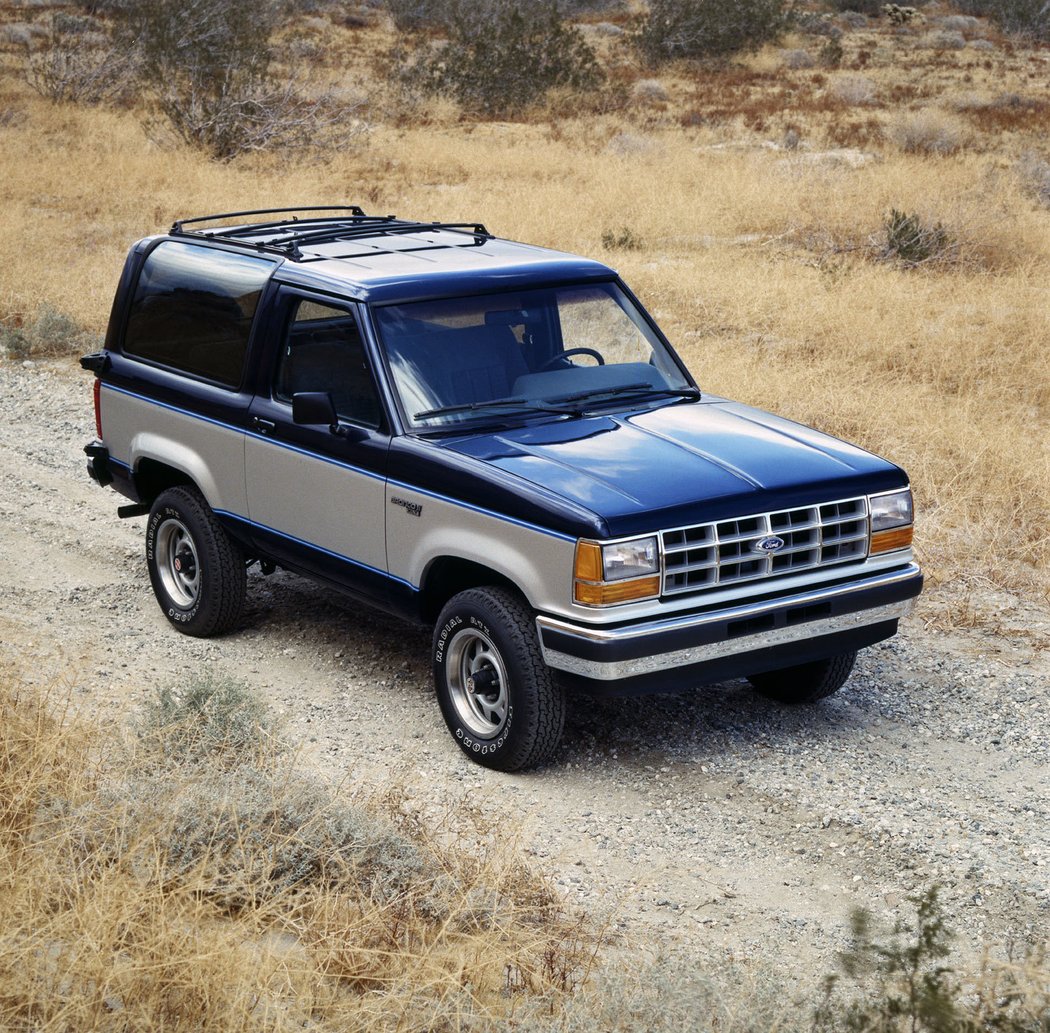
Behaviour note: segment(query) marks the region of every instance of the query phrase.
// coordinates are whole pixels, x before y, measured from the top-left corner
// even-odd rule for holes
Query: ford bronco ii
[[[836,691],[849,675],[858,649],[892,636],[922,587],[912,550],[912,494],[902,469],[826,434],[701,390],[651,317],[612,269],[596,261],[497,238],[478,224],[422,223],[367,215],[357,206],[245,212],[183,220],[132,247],[117,289],[104,350],[81,361],[93,373],[97,440],[86,447],[91,477],[127,497],[121,516],[148,515],[145,558],[156,599],[175,630],[198,637],[228,632],[241,620],[248,566],[287,569],[348,592],[359,601],[434,628],[431,658],[438,701],[454,740],[479,763],[507,771],[550,759],[561,737],[566,690],[625,693],[684,689],[745,676],[759,693],[787,703],[813,702]]]

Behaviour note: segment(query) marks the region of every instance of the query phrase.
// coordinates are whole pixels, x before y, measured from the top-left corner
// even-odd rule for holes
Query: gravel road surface
[[[0,411],[4,416],[0,489],[0,655],[29,681],[69,685],[78,703],[121,721],[155,690],[208,668],[251,682],[283,715],[309,762],[335,782],[347,778],[376,786],[402,780],[423,808],[443,811],[449,800],[471,800],[499,819],[551,873],[568,898],[607,914],[629,935],[656,934],[662,944],[703,955],[776,959],[801,971],[823,972],[846,941],[849,910],[860,904],[889,919],[909,915],[907,896],[937,881],[962,949],[976,953],[982,942],[1050,936],[1050,614],[1045,607],[1006,594],[982,600],[1000,611],[998,627],[947,632],[926,626],[921,609],[898,637],[862,653],[853,677],[839,695],[814,708],[786,709],[760,699],[738,681],[679,695],[618,700],[573,698],[563,746],[554,763],[538,773],[511,776],[486,772],[463,757],[445,730],[429,684],[428,635],[367,612],[295,576],[249,574],[249,605],[241,629],[217,641],[191,640],[172,631],[152,598],[143,556],[144,519],[117,520],[118,496],[89,482],[81,447],[93,437],[89,378],[70,361],[0,364]]]

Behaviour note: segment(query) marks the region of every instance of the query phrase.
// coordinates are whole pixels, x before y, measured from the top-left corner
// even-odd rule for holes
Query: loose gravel
[[[67,684],[77,702],[119,723],[156,690],[208,668],[251,682],[282,714],[308,761],[328,778],[379,787],[401,781],[422,809],[442,813],[455,800],[480,806],[544,866],[569,900],[587,906],[629,936],[703,956],[770,959],[796,971],[824,972],[846,942],[849,912],[858,904],[889,920],[909,915],[908,897],[936,881],[962,949],[976,955],[983,942],[1026,941],[1050,935],[1050,611],[1005,593],[982,600],[1000,614],[998,627],[945,631],[925,626],[921,608],[897,638],[862,652],[852,679],[838,695],[813,708],[783,708],[755,696],[741,681],[676,695],[625,699],[572,698],[563,746],[553,764],[534,774],[503,775],[485,771],[464,758],[445,730],[429,684],[428,634],[365,611],[294,575],[250,573],[248,610],[239,631],[212,641],[188,639],[171,630],[152,598],[143,556],[144,519],[117,520],[118,496],[89,482],[81,446],[93,437],[89,378],[69,362],[0,364],[0,410],[5,416],[0,487],[0,654],[29,681]]]

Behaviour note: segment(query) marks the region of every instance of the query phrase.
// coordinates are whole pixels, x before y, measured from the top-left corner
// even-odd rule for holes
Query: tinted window
[[[267,260],[176,242],[164,242],[152,251],[143,267],[132,304],[123,352],[233,387],[240,385],[250,328],[262,290],[274,266]]]
[[[296,302],[279,361],[275,393],[278,398],[289,402],[296,392],[329,392],[339,417],[377,428],[380,422],[380,407],[356,321],[351,312],[306,299]]]

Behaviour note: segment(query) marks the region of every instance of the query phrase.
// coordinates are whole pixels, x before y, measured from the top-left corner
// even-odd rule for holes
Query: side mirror
[[[331,396],[328,392],[300,392],[293,395],[292,400],[292,416],[294,424],[311,425],[325,424],[331,426],[337,424],[338,419]]]
[[[328,392],[297,392],[292,397],[292,419],[296,425],[327,425],[332,434],[353,441],[361,440],[367,436],[360,428],[340,423],[331,396]]]

